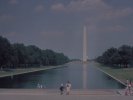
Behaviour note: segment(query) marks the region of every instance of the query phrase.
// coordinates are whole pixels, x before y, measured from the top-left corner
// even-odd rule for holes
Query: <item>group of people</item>
[[[37,88],[42,89],[42,88],[46,88],[46,86],[38,83],[37,86]]]
[[[70,93],[71,87],[71,83],[68,81],[65,86],[62,84],[61,85],[59,89],[60,89],[60,94],[63,95],[66,90],[66,95],[69,95]]]
[[[133,84],[132,84],[131,80],[127,80],[126,83],[126,88],[125,95],[127,95],[131,96],[133,93],[132,88]]]
[[[67,82],[64,86],[63,83],[61,85],[59,89],[60,89],[60,93],[62,96],[65,92],[67,96],[68,94],[69,96],[71,88],[71,84],[68,80]],[[42,89],[42,88],[46,88],[45,84],[43,87],[43,85],[38,83],[37,86],[37,88]]]

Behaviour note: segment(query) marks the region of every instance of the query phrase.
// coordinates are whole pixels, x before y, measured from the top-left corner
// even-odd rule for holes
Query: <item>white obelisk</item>
[[[84,26],[83,31],[83,61],[84,63],[87,62],[87,31],[86,26]]]

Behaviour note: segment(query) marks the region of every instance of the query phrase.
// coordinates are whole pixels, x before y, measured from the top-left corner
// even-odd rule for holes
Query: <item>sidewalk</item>
[[[75,90],[71,91],[70,95],[60,95],[59,91],[57,90],[52,90],[36,89],[0,89],[0,100],[133,100],[133,96],[125,96],[121,94],[117,93],[120,91],[110,90],[92,90],[88,91],[80,90]],[[121,92],[122,94],[122,89]]]

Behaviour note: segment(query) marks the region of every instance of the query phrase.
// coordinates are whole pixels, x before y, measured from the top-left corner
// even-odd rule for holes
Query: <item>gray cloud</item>
[[[90,18],[90,20],[94,21],[94,20],[109,19],[107,20],[112,19],[114,19],[124,17],[126,17],[132,14],[133,14],[133,8],[129,7],[118,9],[114,8],[111,6],[110,6],[107,4],[102,0],[79,0],[75,1],[70,1],[68,5],[64,5],[60,3],[53,4],[51,7],[52,10],[57,11],[63,11],[69,13],[82,13],[84,17],[85,15],[86,17],[89,16]]]
[[[64,11],[66,9],[64,5],[61,3],[57,3],[51,6],[51,10],[56,11]]]
[[[44,37],[46,39],[52,38],[56,38],[63,37],[64,36],[64,32],[53,30],[49,30],[51,31],[44,31],[40,32],[40,35]]]
[[[44,6],[40,4],[39,6],[38,4],[35,8],[35,12],[39,13],[43,12],[45,8],[44,7]]]
[[[14,18],[15,17],[9,14],[1,14],[0,17],[0,22],[5,22],[12,21]]]
[[[18,0],[9,0],[9,3],[13,5],[14,5],[18,4]]]

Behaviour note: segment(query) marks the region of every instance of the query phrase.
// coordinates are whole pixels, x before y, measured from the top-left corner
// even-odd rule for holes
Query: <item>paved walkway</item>
[[[133,100],[133,96],[125,96],[122,94],[119,93],[123,93],[123,90],[94,90],[75,90],[71,91],[70,95],[60,95],[60,94],[58,90],[53,90],[37,89],[0,89],[0,100]]]

